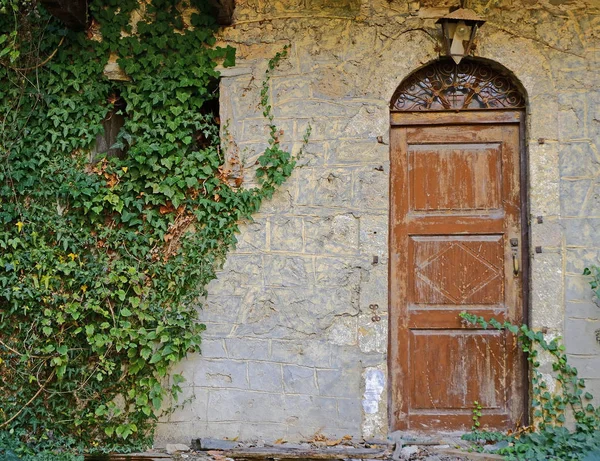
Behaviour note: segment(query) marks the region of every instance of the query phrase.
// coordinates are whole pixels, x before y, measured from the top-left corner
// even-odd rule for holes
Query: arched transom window
[[[514,78],[502,71],[485,63],[472,60],[463,60],[458,66],[451,60],[442,60],[431,64],[415,72],[405,79],[393,95],[390,107],[392,111],[424,111],[447,110],[486,109],[513,109],[525,107],[525,99]]]

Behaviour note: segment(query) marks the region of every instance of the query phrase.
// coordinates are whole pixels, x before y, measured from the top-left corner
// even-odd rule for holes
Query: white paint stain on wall
[[[365,391],[363,401],[363,409],[366,414],[376,414],[379,409],[379,404],[385,384],[385,377],[383,371],[376,369],[371,369],[366,371],[365,376]]]

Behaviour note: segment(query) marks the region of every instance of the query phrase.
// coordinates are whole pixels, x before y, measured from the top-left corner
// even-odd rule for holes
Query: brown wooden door
[[[391,421],[393,429],[416,430],[469,430],[472,425],[472,411],[476,400],[482,407],[481,424],[494,428],[509,428],[527,419],[525,391],[526,366],[513,335],[495,330],[484,330],[462,325],[458,314],[463,311],[518,323],[523,321],[522,254],[520,179],[520,111],[475,111],[467,112],[392,113],[391,144],[390,372],[392,399]]]

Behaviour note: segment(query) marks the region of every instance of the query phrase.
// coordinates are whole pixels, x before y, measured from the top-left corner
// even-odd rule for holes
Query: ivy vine
[[[201,350],[201,334],[205,327],[197,321],[197,305],[228,251],[235,246],[239,223],[249,219],[292,172],[296,157],[282,149],[269,104],[267,85],[272,71],[287,52],[287,48],[270,61],[261,101],[270,130],[269,146],[259,159],[258,188],[244,188],[232,178],[219,138],[219,121],[214,108],[218,95],[218,64],[234,65],[235,49],[215,46],[216,21],[206,0],[151,0],[141,8],[136,0],[91,0],[92,27],[86,32],[70,32],[33,2],[2,0],[9,8],[0,10],[0,31],[15,31],[0,36],[0,61],[0,333],[0,428],[25,442],[67,437],[89,448],[102,444],[109,449],[117,441],[139,446],[150,443],[157,419],[169,398],[179,396],[183,377],[167,371],[189,353]],[[115,144],[105,152],[95,152],[98,139],[113,116],[124,119]],[[128,79],[113,82],[103,76],[104,67],[112,55]],[[135,25],[131,20],[133,13],[141,18]]]
[[[590,459],[596,459],[600,452],[600,409],[592,404],[593,395],[585,389],[585,380],[580,378],[577,369],[568,363],[565,348],[558,337],[548,341],[542,332],[533,330],[524,324],[519,326],[506,322],[500,322],[493,318],[488,320],[482,317],[464,312],[459,315],[465,322],[478,325],[485,329],[489,327],[501,330],[506,330],[517,336],[520,346],[527,356],[531,372],[531,405],[534,424],[507,435],[499,433],[480,430],[479,419],[474,416],[475,425],[472,434],[465,435],[466,440],[499,442],[497,452],[504,455],[509,459],[528,461],[567,460],[582,460],[585,454],[594,453]],[[556,391],[551,391],[545,378],[540,369],[539,353],[545,353],[551,358],[552,368],[556,382]],[[568,413],[574,420],[574,430],[569,430],[565,425]]]

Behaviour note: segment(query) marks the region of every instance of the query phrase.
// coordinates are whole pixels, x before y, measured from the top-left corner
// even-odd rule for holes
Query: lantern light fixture
[[[478,30],[486,21],[477,15],[473,10],[465,8],[460,8],[439,19],[435,24],[441,24],[443,37],[445,43],[446,53],[458,64],[467,55],[468,55],[473,47],[474,42]]]

